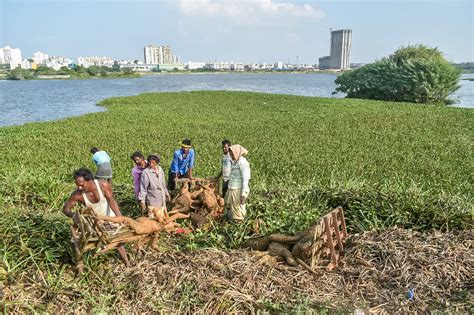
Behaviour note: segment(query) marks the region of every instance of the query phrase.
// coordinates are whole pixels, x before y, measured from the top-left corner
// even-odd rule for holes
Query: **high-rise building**
[[[174,62],[171,50],[171,47],[168,45],[164,46],[161,46],[162,52],[162,59],[160,63],[165,64],[171,64]]]
[[[38,64],[38,65],[42,64],[46,64],[49,60],[49,58],[48,54],[44,53],[37,51],[39,52],[35,52],[32,57],[34,63]]]
[[[331,67],[331,56],[325,56],[320,58],[319,59],[319,63],[318,67],[320,70],[324,70],[332,68]]]
[[[152,45],[148,45],[144,47],[144,58],[145,64],[158,64],[160,60],[161,55],[160,52],[161,51],[159,47],[157,46]]]
[[[349,69],[350,67],[351,42],[352,38],[352,30],[348,29],[342,29],[342,30],[331,31],[330,63],[330,68],[335,69]]]
[[[0,57],[3,57],[3,60],[0,60],[0,63],[9,64],[10,64],[10,69],[14,69],[19,66],[21,66],[22,58],[21,54],[21,50],[18,48],[16,49],[9,46],[5,46],[4,48],[0,48],[1,51],[2,49],[2,53],[0,53]]]
[[[178,58],[173,57],[171,47],[168,45],[157,46],[153,45],[148,45],[144,47],[144,54],[145,64],[178,64]]]

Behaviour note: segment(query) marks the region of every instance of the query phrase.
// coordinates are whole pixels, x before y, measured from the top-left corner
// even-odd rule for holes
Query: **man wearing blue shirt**
[[[94,178],[110,181],[112,178],[112,174],[111,161],[110,157],[107,153],[107,152],[97,149],[99,148],[94,147],[89,151],[93,154],[92,156],[92,160],[97,167],[97,170]]]
[[[186,177],[192,180],[192,171],[194,166],[195,156],[194,150],[191,147],[191,141],[188,139],[184,139],[181,143],[181,149],[175,151],[174,153],[169,172],[168,183],[168,190],[175,190],[176,186],[176,181],[178,178],[182,178]]]

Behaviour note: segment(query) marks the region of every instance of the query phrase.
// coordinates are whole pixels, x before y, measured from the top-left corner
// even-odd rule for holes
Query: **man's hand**
[[[241,196],[240,199],[240,203],[241,205],[245,204],[247,198],[245,196]]]
[[[169,202],[171,201],[170,195],[168,194],[166,194],[166,201]]]
[[[145,202],[141,202],[141,206],[142,210],[146,210],[146,206]]]

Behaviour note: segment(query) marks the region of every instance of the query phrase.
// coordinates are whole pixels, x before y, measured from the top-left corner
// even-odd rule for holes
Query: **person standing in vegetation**
[[[97,166],[97,170],[95,176],[95,178],[104,180],[111,181],[112,177],[112,172],[111,161],[110,157],[106,152],[95,147],[92,147],[90,151],[92,154],[92,160],[95,164]]]
[[[229,178],[228,189],[225,200],[225,216],[227,220],[232,221],[232,220],[241,221],[245,220],[246,210],[246,203],[249,193],[249,182],[251,174],[249,162],[244,156],[249,152],[239,144],[230,146],[229,153],[232,160],[231,166],[231,170]]]
[[[131,158],[135,164],[131,172],[133,180],[134,191],[136,200],[139,200],[138,196],[139,196],[140,191],[141,175],[142,173],[146,168],[148,164],[147,159],[146,161],[144,157],[140,151],[135,151],[131,156]]]
[[[221,171],[217,177],[219,180],[222,176],[223,182],[222,195],[224,198],[228,189],[229,178],[231,170],[231,164],[232,160],[230,156],[229,149],[231,145],[231,141],[225,138],[222,142],[222,146],[223,154],[221,164]]]
[[[152,154],[148,156],[148,166],[141,174],[139,198],[143,210],[147,210],[149,219],[155,219],[161,222],[168,217],[166,206],[166,201],[170,201],[170,196],[166,187],[165,176],[163,169],[159,166],[160,158],[157,154]]]
[[[170,167],[168,181],[168,190],[175,190],[176,184],[176,180],[179,178],[185,178],[193,179],[192,174],[194,165],[195,157],[195,153],[192,147],[191,140],[185,138],[181,143],[181,149],[175,151]]]
[[[78,203],[92,209],[96,215],[113,217],[122,216],[117,203],[114,197],[111,184],[108,182],[95,179],[92,171],[86,168],[82,168],[75,171],[73,177],[77,188],[70,196],[63,208],[63,213],[67,216],[74,219],[74,214],[72,210]],[[117,248],[121,258],[125,265],[129,266],[129,263],[126,251],[122,243]],[[112,223],[108,222],[104,222],[104,227],[109,231],[115,230],[116,226]]]

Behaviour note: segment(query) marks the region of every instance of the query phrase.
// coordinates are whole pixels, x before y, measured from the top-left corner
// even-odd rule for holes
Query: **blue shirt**
[[[172,173],[178,173],[178,172],[182,175],[186,174],[187,173],[189,169],[194,167],[194,150],[192,149],[191,148],[185,158],[183,155],[184,155],[181,149],[174,151],[174,154],[170,169]]]
[[[104,151],[99,151],[94,154],[93,153],[92,159],[93,161],[96,165],[100,165],[104,163],[110,163],[110,158],[108,154]]]

